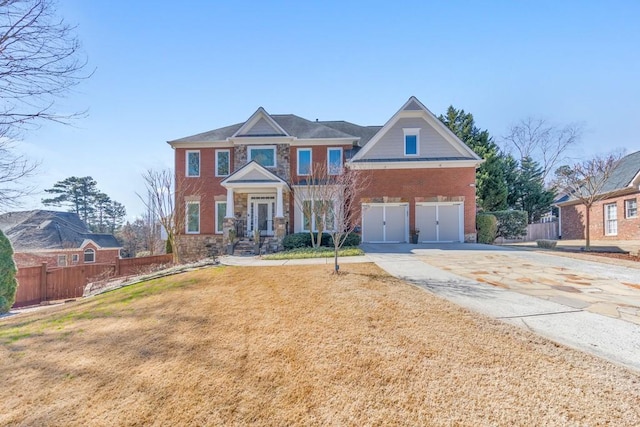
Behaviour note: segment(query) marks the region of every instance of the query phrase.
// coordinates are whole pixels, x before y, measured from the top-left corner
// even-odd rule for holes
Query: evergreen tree
[[[490,136],[487,130],[481,130],[475,126],[473,115],[462,110],[458,110],[450,105],[445,115],[438,117],[452,132],[485,161],[476,171],[476,187],[477,203],[484,210],[493,211],[507,208],[507,188],[503,171],[502,156],[497,145]]]
[[[520,162],[514,187],[512,196],[513,204],[511,208],[522,210],[528,212],[528,222],[532,223],[539,220],[542,215],[550,210],[551,206],[555,197],[555,192],[545,189],[544,180],[544,174],[540,165],[529,157],[524,157]]]
[[[13,260],[13,250],[8,239],[0,229],[0,314],[8,312],[15,301],[15,296],[18,284],[16,278],[17,269]]]
[[[98,193],[96,181],[91,176],[83,177],[77,177],[73,176],[54,184],[53,188],[44,190],[45,192],[58,195],[48,199],[43,199],[42,202],[45,206],[60,206],[64,205],[68,206],[70,211],[77,213],[84,222],[89,224],[91,216],[95,213],[94,203],[95,197]]]

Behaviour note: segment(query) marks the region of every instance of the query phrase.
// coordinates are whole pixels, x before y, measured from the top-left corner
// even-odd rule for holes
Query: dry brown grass
[[[344,265],[345,275],[333,276],[328,266],[206,269],[140,284],[59,308],[0,321],[0,425],[536,425],[640,425],[640,377],[622,368],[557,345],[519,329],[474,314],[388,276],[372,264]]]

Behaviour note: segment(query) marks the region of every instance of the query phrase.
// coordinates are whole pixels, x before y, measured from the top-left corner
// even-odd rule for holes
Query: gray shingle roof
[[[350,135],[352,135],[360,138],[359,146],[364,146],[383,126],[361,126],[350,122],[344,121],[321,121],[320,123]]]
[[[75,213],[41,210],[11,212],[0,215],[0,228],[11,241],[14,250],[63,249],[79,248],[86,239],[90,239],[103,248],[121,248],[120,244],[114,236],[110,234],[91,233],[84,222]]]
[[[629,186],[640,171],[640,151],[628,155],[620,159],[614,170],[609,178],[603,186],[603,193],[606,193],[625,188]]]
[[[326,125],[322,122],[311,121],[292,114],[275,114],[269,116],[291,136],[301,139],[328,139],[337,138],[354,139],[360,136],[351,134],[333,126]],[[232,136],[245,124],[243,123],[238,123],[233,125],[190,136],[170,141],[172,143],[205,142],[223,141]],[[262,136],[270,136],[268,135],[259,135]]]

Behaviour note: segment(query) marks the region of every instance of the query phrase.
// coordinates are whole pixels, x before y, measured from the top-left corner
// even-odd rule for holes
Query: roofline
[[[628,186],[603,193],[598,194],[596,202],[605,200],[610,198],[615,197],[623,196],[638,193],[640,193],[640,188]],[[566,201],[554,203],[555,206],[562,207],[574,205],[578,204],[582,204],[580,200],[574,198]]]
[[[242,137],[228,138],[224,140],[195,142],[194,141],[186,142],[182,142],[166,141],[173,148],[182,148],[186,149],[195,148],[232,148],[238,145],[248,145],[272,143],[288,144],[292,146],[307,145],[353,145],[358,143],[361,138],[355,136],[350,138],[343,137],[335,138],[307,138],[287,137]],[[345,143],[340,143],[342,141]]]
[[[444,168],[477,167],[485,161],[483,160],[468,159],[470,160],[450,160],[418,161],[391,161],[375,162],[359,161],[353,162],[353,160],[346,163],[347,166],[355,170],[369,170],[392,169],[423,169]]]

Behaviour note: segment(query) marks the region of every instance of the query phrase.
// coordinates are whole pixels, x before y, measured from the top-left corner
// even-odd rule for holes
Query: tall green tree
[[[515,209],[526,211],[528,214],[528,222],[531,223],[538,221],[544,213],[549,212],[555,196],[555,191],[545,189],[544,174],[542,167],[535,161],[528,157],[523,157],[515,173],[515,181],[513,187],[513,192],[510,196],[512,203],[509,207]]]
[[[13,259],[13,250],[10,242],[0,229],[0,314],[8,312],[15,300],[15,296],[18,284],[16,278],[17,269]]]
[[[56,196],[41,201],[46,206],[68,207],[69,211],[77,213],[93,232],[104,233],[114,233],[122,224],[126,215],[126,210],[124,206],[99,190],[96,182],[91,176],[81,177],[72,176],[56,183],[52,188],[44,191]]]
[[[507,208],[507,188],[503,172],[502,157],[499,148],[492,138],[487,130],[480,130],[476,125],[472,114],[449,106],[445,115],[440,115],[439,119],[460,139],[485,161],[476,171],[476,187],[477,203],[483,210],[492,211],[501,210]]]

